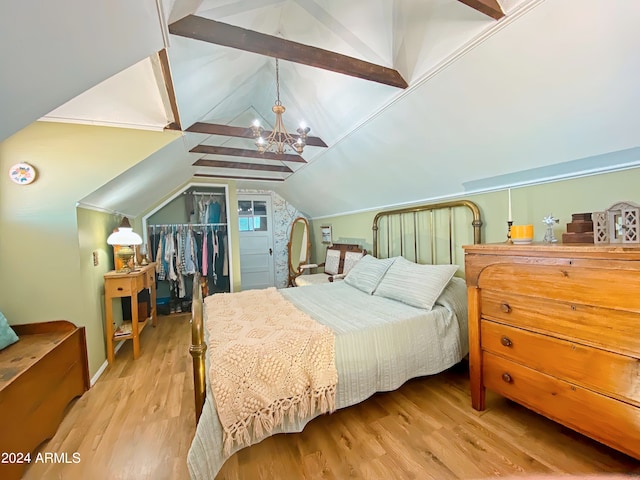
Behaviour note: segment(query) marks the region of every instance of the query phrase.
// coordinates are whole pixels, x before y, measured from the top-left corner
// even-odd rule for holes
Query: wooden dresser
[[[485,387],[607,445],[640,459],[640,245],[635,245],[535,244],[529,245],[484,244],[464,247],[468,292],[471,390],[473,407],[479,411],[485,409]]]

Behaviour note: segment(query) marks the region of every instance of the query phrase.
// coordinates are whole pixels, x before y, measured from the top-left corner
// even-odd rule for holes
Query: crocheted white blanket
[[[326,413],[335,411],[336,376],[334,334],[328,327],[321,325],[284,298],[274,287],[262,290],[251,290],[230,294],[216,294],[205,298],[207,325],[209,337],[210,382],[224,435],[224,450],[228,454],[234,445],[243,446],[250,444],[251,435],[259,436],[283,424],[285,416],[303,418],[314,413]]]

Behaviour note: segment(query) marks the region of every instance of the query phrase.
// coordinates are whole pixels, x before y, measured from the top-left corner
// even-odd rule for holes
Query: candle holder
[[[511,230],[513,225],[513,221],[507,221],[508,226],[507,235],[507,239],[505,243],[509,244],[513,244],[513,242],[511,236]]]

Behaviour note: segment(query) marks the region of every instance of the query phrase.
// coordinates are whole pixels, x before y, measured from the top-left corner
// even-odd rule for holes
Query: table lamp
[[[116,253],[117,257],[122,261],[122,267],[116,270],[121,273],[127,273],[133,271],[129,265],[130,260],[134,257],[135,252],[131,245],[138,245],[142,244],[142,238],[134,232],[127,217],[123,217],[123,218],[118,229],[109,235],[106,242],[110,245],[117,245],[119,247]]]

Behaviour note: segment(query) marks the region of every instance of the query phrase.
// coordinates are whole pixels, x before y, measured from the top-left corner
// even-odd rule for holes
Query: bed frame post
[[[193,365],[195,404],[195,415],[197,423],[201,415],[205,399],[205,355],[207,347],[204,340],[203,309],[203,302],[202,291],[200,285],[200,276],[197,272],[193,277],[192,300],[191,343],[189,351],[193,359]]]

